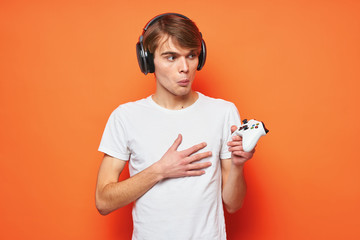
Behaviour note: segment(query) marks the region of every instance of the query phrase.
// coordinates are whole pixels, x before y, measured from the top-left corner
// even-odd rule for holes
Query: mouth
[[[179,85],[183,87],[185,87],[189,85],[190,84],[190,80],[188,79],[184,79],[182,80],[181,80],[177,82],[178,84]]]

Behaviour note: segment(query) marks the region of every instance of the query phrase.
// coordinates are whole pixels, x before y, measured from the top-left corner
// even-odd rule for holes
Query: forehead
[[[197,51],[198,49],[185,48],[180,46],[180,45],[175,38],[167,35],[164,36],[163,36],[159,39],[159,43],[157,48],[155,52],[157,52],[160,54],[164,52],[171,52],[182,53],[186,54],[192,51]]]

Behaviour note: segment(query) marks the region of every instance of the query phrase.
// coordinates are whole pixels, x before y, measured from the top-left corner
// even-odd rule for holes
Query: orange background
[[[265,1],[222,1],[194,0],[172,1],[4,1],[0,3],[0,107],[1,133],[0,137],[1,155],[0,179],[1,199],[0,239],[129,239],[131,235],[131,205],[104,217],[99,215],[94,205],[94,194],[97,172],[102,156],[97,150],[105,124],[110,114],[119,104],[148,96],[154,91],[154,76],[143,76],[138,67],[135,52],[135,44],[146,22],[161,12],[179,12],[194,20],[202,32],[208,48],[208,57],[204,69],[198,73],[194,88],[205,94],[234,102],[243,118],[256,118],[265,122],[271,132],[258,143],[256,156],[246,165],[248,192],[243,209],[233,215],[226,215],[227,228],[229,239],[360,239],[359,217],[360,213],[359,141],[360,37],[360,2],[355,0],[321,1]]]

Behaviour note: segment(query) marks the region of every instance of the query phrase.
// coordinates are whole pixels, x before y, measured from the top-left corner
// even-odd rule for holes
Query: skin
[[[170,38],[164,36],[160,41],[160,43],[154,54],[155,73],[156,81],[156,91],[153,97],[154,101],[161,106],[170,109],[179,109],[183,107],[186,107],[192,104],[197,100],[198,96],[192,89],[191,87],[194,80],[198,63],[198,53],[201,49],[185,49],[180,47]]]
[[[182,151],[177,150],[182,141],[182,136],[179,134],[177,138],[162,158],[149,167],[135,175],[122,181],[117,181],[126,164],[125,160],[117,159],[105,154],[99,170],[95,197],[97,210],[103,215],[105,215],[136,200],[144,194],[156,184],[163,179],[193,176],[202,176],[211,164],[209,161],[199,162],[199,160],[205,159],[213,154],[209,152],[197,153],[205,147],[207,143],[200,143]],[[198,64],[198,55],[199,49],[185,49],[181,47],[171,38],[165,36],[160,40],[159,45],[154,54],[156,85],[156,90],[152,97],[155,102],[161,106],[168,109],[180,109],[192,105],[198,98],[197,93],[192,90],[192,84],[195,78],[196,69]],[[253,157],[254,150],[249,153],[243,151],[242,146],[242,140],[240,136],[234,136],[232,140],[228,143],[229,149],[232,153],[232,158],[222,160],[222,171],[223,187],[222,196],[224,204],[228,212],[232,213],[241,208],[246,191],[246,185],[243,173],[244,163]],[[231,132],[236,131],[236,126],[231,126]]]
[[[253,155],[255,152],[255,148],[250,152],[244,152],[242,145],[242,137],[236,135],[232,137],[232,141],[228,142],[229,150],[232,154],[231,159],[226,159],[222,160],[222,173],[223,187],[222,196],[225,208],[230,213],[234,213],[242,207],[243,203],[246,193],[246,184],[244,176],[244,164],[253,157]],[[232,133],[237,130],[237,126],[231,126],[231,131]]]

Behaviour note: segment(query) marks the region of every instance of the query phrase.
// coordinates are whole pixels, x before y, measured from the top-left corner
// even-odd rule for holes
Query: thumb
[[[180,133],[178,136],[171,147],[169,148],[175,151],[177,150],[182,141],[182,136]]]
[[[231,128],[231,134],[232,134],[237,130],[237,126],[236,125],[232,125]]]

